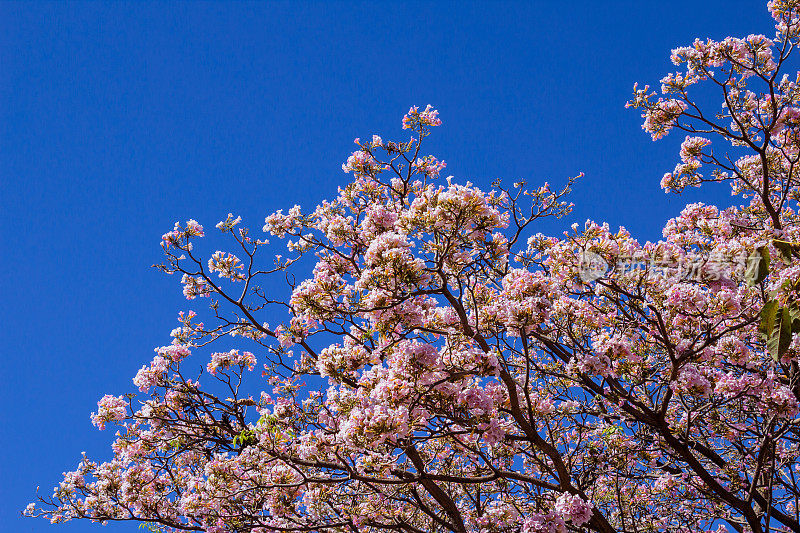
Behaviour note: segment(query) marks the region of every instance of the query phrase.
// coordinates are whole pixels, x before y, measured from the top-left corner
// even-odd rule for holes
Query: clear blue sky
[[[6,257],[0,309],[1,342],[0,529],[10,532],[97,532],[102,526],[82,523],[55,526],[17,516],[39,485],[47,496],[63,471],[75,468],[81,452],[107,460],[113,432],[97,432],[88,419],[101,395],[134,392],[131,377],[167,341],[178,310],[188,308],[176,279],[149,268],[160,259],[159,237],[177,220],[195,218],[210,228],[231,210],[259,229],[267,213],[297,203],[310,208],[347,179],[339,167],[353,149],[353,137],[406,138],[399,121],[410,105],[436,105],[445,124],[432,136],[429,150],[448,163],[445,175],[486,185],[498,177],[556,184],[582,171],[587,175],[575,186],[573,218],[542,229],[555,235],[586,217],[626,226],[643,240],[659,238],[663,223],[689,200],[730,201],[724,188],[678,197],[660,192],[659,177],[677,162],[678,134],[654,145],[641,130],[639,114],[623,107],[636,80],[654,85],[670,69],[669,50],[696,38],[774,32],[763,2],[723,0],[421,4],[417,3],[0,3],[0,243]],[[136,525],[108,525],[104,531],[139,531]]]

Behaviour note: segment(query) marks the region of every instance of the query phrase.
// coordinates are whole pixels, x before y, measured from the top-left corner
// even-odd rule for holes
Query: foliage
[[[85,457],[48,498],[26,511],[59,522],[75,518],[140,521],[171,531],[316,531],[491,532],[800,531],[798,473],[800,373],[799,242],[800,77],[783,74],[800,32],[800,2],[772,0],[768,6],[778,28],[774,40],[761,35],[701,41],[673,51],[672,60],[681,70],[661,79],[661,96],[637,86],[629,106],[642,110],[645,130],[658,140],[674,128],[687,132],[676,168],[662,178],[663,189],[677,191],[709,181],[729,183],[744,205],[725,209],[694,203],[666,223],[662,241],[639,243],[623,228],[588,222],[559,238],[534,233],[536,221],[569,213],[568,189],[495,186],[490,192],[438,176],[446,164],[421,150],[425,139],[440,122],[436,110],[412,108],[402,121],[413,137],[406,141],[362,140],[342,168],[353,180],[332,199],[305,213],[298,206],[266,216],[264,230],[288,248],[288,255],[274,255],[267,240],[254,238],[232,214],[216,226],[232,243],[205,261],[195,247],[206,234],[196,221],[178,224],[163,237],[164,272],[181,274],[184,296],[212,301],[204,323],[193,311],[181,313],[173,338],[133,379],[143,397],[104,396],[92,418],[96,425],[119,424],[113,459],[99,464]],[[212,344],[226,347],[210,354],[206,376],[189,378],[187,359]],[[709,114],[689,93],[703,87],[723,97],[722,112]],[[273,275],[286,278],[292,296],[283,300],[257,284]],[[308,264],[304,256],[316,262],[311,276],[296,284],[294,274]],[[251,371],[262,363],[266,392]],[[262,320],[282,313],[287,320],[273,327]]]

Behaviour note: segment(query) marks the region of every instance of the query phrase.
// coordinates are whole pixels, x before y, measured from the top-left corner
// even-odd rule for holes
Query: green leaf
[[[258,427],[264,425],[268,428],[270,428],[277,422],[278,418],[277,416],[264,414],[260,418],[257,423]]]
[[[761,311],[761,320],[759,326],[759,332],[766,337],[767,339],[773,330],[774,330],[779,306],[777,300],[769,300],[764,306]]]
[[[791,262],[793,254],[797,254],[800,249],[800,243],[790,242],[777,239],[773,239],[772,243],[780,252],[783,259],[787,262]]]
[[[767,348],[771,355],[777,361],[785,354],[788,349],[792,339],[792,331],[793,321],[788,307],[781,307],[776,314],[776,319],[772,330],[767,338]]]
[[[602,434],[605,436],[610,436],[621,432],[620,428],[614,425],[608,425],[603,429]]]
[[[232,442],[232,447],[243,449],[249,445],[257,443],[257,439],[254,432],[248,428],[244,428],[239,434],[233,437]]]
[[[791,329],[792,333],[800,333],[800,307],[797,302],[792,302],[788,308],[791,321]]]
[[[756,285],[762,282],[767,276],[769,272],[770,258],[769,252],[765,246],[760,246],[749,256],[747,269],[745,275],[749,285]]]

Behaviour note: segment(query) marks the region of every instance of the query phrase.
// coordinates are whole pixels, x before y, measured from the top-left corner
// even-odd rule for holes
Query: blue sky
[[[40,485],[47,496],[63,471],[75,468],[81,452],[107,460],[113,432],[97,432],[88,420],[101,395],[134,392],[130,379],[168,337],[178,311],[190,307],[181,295],[178,281],[149,267],[160,260],[159,238],[176,221],[194,217],[209,228],[231,211],[257,229],[267,213],[299,203],[307,208],[332,195],[347,178],[339,167],[353,149],[353,137],[406,138],[399,121],[411,104],[437,106],[444,123],[430,139],[429,151],[448,163],[445,174],[487,186],[495,178],[562,184],[567,176],[586,173],[575,187],[573,217],[540,229],[554,235],[588,218],[625,226],[642,240],[659,238],[663,223],[689,201],[730,202],[726,188],[712,188],[679,197],[666,195],[657,187],[662,174],[675,166],[680,135],[655,144],[641,131],[639,113],[623,108],[636,80],[654,85],[670,69],[669,50],[701,37],[774,33],[763,2],[737,0],[488,3],[0,3],[0,244],[6,255],[6,280],[2,287],[0,356],[5,374],[1,382],[0,524],[8,532],[99,531],[100,525],[73,523],[59,527],[17,516]],[[135,524],[114,524],[104,531],[139,531]]]

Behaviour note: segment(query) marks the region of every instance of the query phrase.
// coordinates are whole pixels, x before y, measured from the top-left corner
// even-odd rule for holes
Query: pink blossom
[[[147,364],[141,368],[133,379],[133,383],[138,386],[141,392],[147,392],[154,386],[160,385],[163,381],[164,375],[167,371],[169,367],[169,360],[161,355],[157,355],[152,361],[149,366]]]
[[[592,506],[578,495],[568,493],[564,492],[556,499],[555,510],[567,520],[578,526],[585,524],[591,519],[592,513]]]
[[[441,125],[441,121],[438,117],[438,111],[434,109],[431,105],[428,105],[424,111],[420,112],[418,106],[412,106],[403,118],[403,129],[420,129],[426,127],[432,127]]]
[[[220,352],[211,354],[211,360],[207,365],[207,369],[210,374],[216,375],[219,370],[223,370],[236,365],[252,370],[256,363],[256,359],[255,355],[248,351],[244,351],[240,354],[238,349],[234,349],[227,352]]]
[[[106,395],[98,401],[98,409],[97,413],[92,413],[91,418],[92,424],[101,430],[105,429],[106,422],[113,421],[123,421],[127,416],[127,412],[128,402],[121,396]]]
[[[532,513],[523,520],[521,533],[566,533],[567,529],[563,518],[558,514],[551,511],[545,514],[537,513]]]

